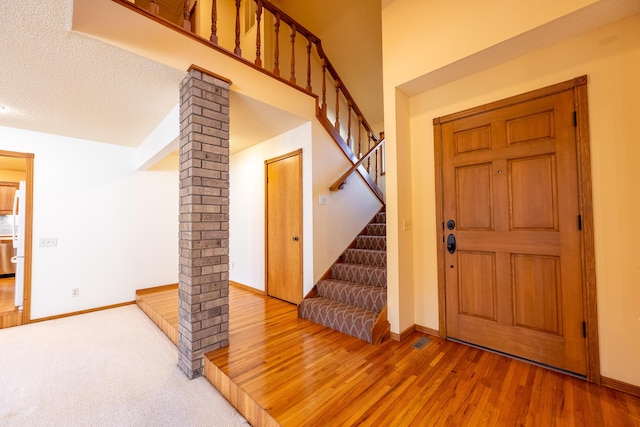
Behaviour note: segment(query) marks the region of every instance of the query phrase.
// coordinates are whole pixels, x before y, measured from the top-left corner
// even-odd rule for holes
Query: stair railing
[[[384,197],[378,185],[378,180],[384,173],[384,149],[383,136],[375,133],[324,51],[320,39],[268,0],[212,0],[211,15],[211,25],[206,28],[189,28],[188,19],[196,0],[184,0],[184,16],[182,25],[163,21],[158,12],[148,15],[164,24],[188,33],[192,37],[196,36],[200,41],[206,41],[213,48],[234,57],[263,72],[316,98],[316,117],[352,164],[349,175],[356,171],[361,175],[374,194],[384,203]],[[112,0],[118,3],[148,14],[126,0]],[[243,52],[249,52],[250,58],[243,56]],[[340,180],[341,185],[345,182],[345,178]]]
[[[360,168],[367,161],[367,171],[369,171],[371,167],[371,156],[376,155],[375,165],[376,169],[378,166],[377,153],[381,150],[384,143],[384,139],[382,138],[364,155],[357,161],[342,175],[329,187],[330,191],[337,191],[343,188],[346,183],[346,179],[354,172]],[[383,196],[381,192],[380,194],[375,194],[382,200]],[[377,188],[377,180],[375,183]],[[377,177],[377,173],[374,175]]]

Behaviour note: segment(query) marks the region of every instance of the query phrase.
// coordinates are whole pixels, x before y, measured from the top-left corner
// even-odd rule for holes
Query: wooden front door
[[[558,93],[526,99],[521,97],[499,108],[481,108],[443,118],[436,127],[441,142],[442,162],[442,198],[443,246],[442,267],[445,284],[446,332],[448,337],[520,357],[582,375],[587,375],[587,354],[582,274],[580,209],[574,100],[574,91],[570,89]]]
[[[297,151],[265,162],[266,172],[266,266],[267,295],[297,304],[303,299],[302,260],[302,151]]]

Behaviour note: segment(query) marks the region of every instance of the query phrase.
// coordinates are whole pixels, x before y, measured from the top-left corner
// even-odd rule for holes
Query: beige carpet
[[[205,378],[199,378],[191,381],[177,368],[177,349],[135,305],[114,309],[0,330],[0,425],[5,426],[244,426],[248,424]]]

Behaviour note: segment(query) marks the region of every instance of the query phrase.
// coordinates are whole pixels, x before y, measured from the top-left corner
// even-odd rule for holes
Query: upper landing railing
[[[384,196],[378,185],[378,181],[385,172],[383,134],[376,134],[323,50],[320,39],[268,0],[212,0],[211,11],[198,7],[203,1],[189,0],[134,0],[140,7],[132,5],[133,0],[112,0],[146,14],[164,24],[180,28],[189,35],[209,44],[215,49],[234,57],[275,78],[317,98],[316,116],[353,165],[331,187],[332,192],[340,189],[350,174],[358,171],[378,199],[384,203]]]

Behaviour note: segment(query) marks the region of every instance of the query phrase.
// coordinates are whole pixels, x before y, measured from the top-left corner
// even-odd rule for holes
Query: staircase
[[[298,316],[361,339],[371,344],[377,344],[389,335],[389,324],[387,320],[386,228],[386,213],[380,212],[374,218],[332,266],[326,277],[318,282],[307,297],[298,306]]]

